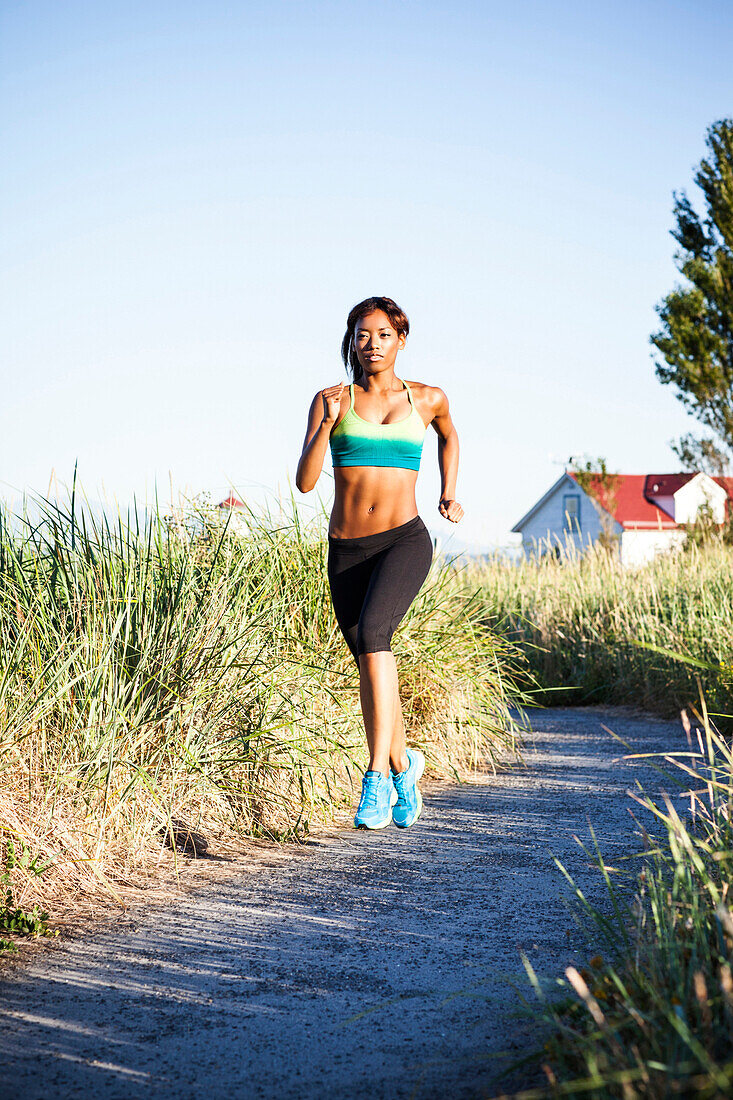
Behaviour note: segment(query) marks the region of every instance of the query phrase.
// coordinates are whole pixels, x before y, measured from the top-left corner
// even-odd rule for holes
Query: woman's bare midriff
[[[329,533],[333,538],[359,538],[378,533],[402,525],[418,515],[415,492],[418,471],[389,467],[353,467],[334,468],[335,490],[335,500],[330,520]]]

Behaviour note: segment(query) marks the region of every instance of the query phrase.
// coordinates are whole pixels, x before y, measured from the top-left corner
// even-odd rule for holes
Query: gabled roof
[[[672,496],[695,477],[700,476],[696,471],[674,474],[616,475],[615,501],[614,518],[625,528],[651,528],[674,529],[680,526],[656,503],[656,498],[667,498]],[[733,478],[713,478],[726,491],[729,497],[733,497]]]
[[[712,478],[716,483],[726,490],[729,500],[733,501],[733,477],[724,477],[716,476]]]
[[[672,496],[698,474],[692,472],[675,474],[646,474],[646,484],[644,490],[644,494],[648,499],[652,499],[656,496]]]
[[[246,506],[241,501],[232,494],[230,494],[226,499],[218,504],[217,507],[221,509],[231,509],[229,510],[242,509]]]
[[[648,499],[644,492],[650,475],[641,475],[617,475],[615,483],[615,507],[612,513],[614,519],[624,527],[674,529],[680,526],[655,503]],[[692,475],[655,475],[652,484],[660,484],[665,478],[669,482],[677,476],[689,481]],[[658,493],[658,495],[667,495],[675,490],[669,490],[667,494]],[[574,481],[578,479],[571,473]]]
[[[565,471],[547,491],[511,529],[512,533],[519,533],[524,525],[544,504],[555,492],[565,479],[569,478],[569,474]]]
[[[693,472],[672,474],[615,474],[613,495],[615,507],[606,509],[622,527],[634,529],[677,529],[680,525],[657,503],[657,499],[669,498],[699,474]],[[564,480],[570,479],[580,488],[577,475],[567,470],[521,519],[511,530],[519,533],[527,522],[559,488]],[[714,481],[726,490],[729,498],[733,503],[733,477],[714,477]]]

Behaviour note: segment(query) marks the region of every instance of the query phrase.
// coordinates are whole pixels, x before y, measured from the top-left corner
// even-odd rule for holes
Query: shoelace
[[[363,789],[362,798],[370,805],[376,805],[378,799],[377,794],[381,776],[373,776],[364,776],[363,783]]]
[[[406,771],[397,775],[393,774],[392,779],[399,796],[403,797],[409,786],[406,781],[407,771]]]

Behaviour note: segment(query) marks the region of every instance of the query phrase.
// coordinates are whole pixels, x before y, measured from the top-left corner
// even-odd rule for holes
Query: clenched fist
[[[455,524],[460,521],[464,514],[463,508],[456,500],[443,498],[439,503],[439,511],[442,516]]]
[[[323,405],[323,421],[326,423],[334,423],[339,416],[341,398],[344,386],[343,381],[337,385],[326,388],[322,391]]]

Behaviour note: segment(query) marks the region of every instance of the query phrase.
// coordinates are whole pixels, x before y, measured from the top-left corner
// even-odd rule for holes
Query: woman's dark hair
[[[407,336],[409,332],[409,320],[403,310],[389,297],[375,296],[363,300],[352,308],[348,316],[346,330],[342,343],[341,352],[344,363],[354,380],[360,376],[362,369],[356,354],[354,337],[357,324],[360,318],[368,314],[379,310],[387,314],[394,329],[401,335]]]

